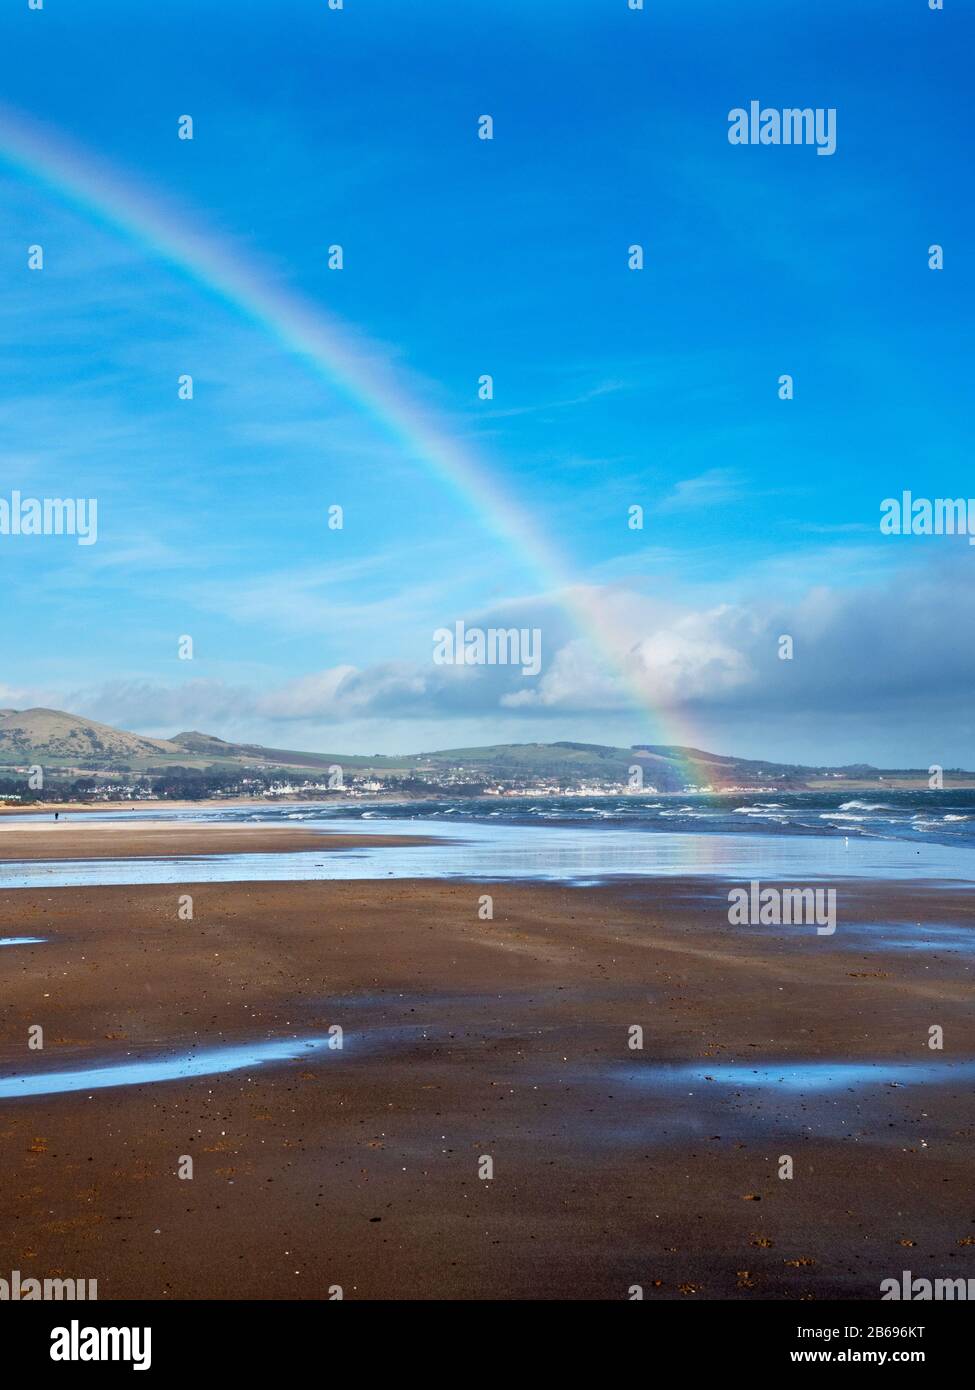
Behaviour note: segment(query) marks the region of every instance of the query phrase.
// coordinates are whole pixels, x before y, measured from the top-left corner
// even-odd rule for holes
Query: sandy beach
[[[975,1210],[970,1197],[975,1095],[963,1068],[975,1055],[970,954],[948,943],[942,951],[876,947],[869,929],[886,921],[934,931],[947,917],[938,885],[844,884],[844,924],[834,938],[730,928],[725,887],[702,877],[585,888],[397,881],[193,885],[193,920],[180,920],[176,886],[21,889],[0,898],[0,938],[39,936],[42,943],[0,949],[0,1074],[7,1079],[272,1040],[325,1040],[339,1026],[344,1046],[225,1074],[0,1100],[0,1218],[6,1267],[30,1274],[98,1278],[99,1298],[327,1298],[337,1284],[346,1298],[625,1299],[632,1284],[657,1299],[877,1299],[880,1280],[902,1271],[975,1276]],[[800,1080],[784,1091],[754,1085],[755,1070],[795,1068]],[[855,1070],[879,1064],[897,1079],[862,1086]],[[968,897],[955,899],[952,920],[970,928],[975,913]],[[915,1068],[943,1067],[935,1084],[912,1084]],[[43,1026],[44,1051],[27,1050],[28,1029]],[[944,1051],[927,1048],[931,1025],[944,1028]],[[493,921],[478,916],[482,893],[493,895]],[[185,1155],[193,1158],[193,1179],[176,1176]],[[779,1177],[783,1155],[792,1158],[793,1177]],[[841,1084],[822,1082],[835,1063]]]
[[[310,830],[278,825],[247,825],[144,820],[127,823],[106,820],[83,823],[47,820],[39,820],[28,823],[0,823],[0,860],[72,860],[128,858],[185,857],[231,853],[333,852],[375,845],[431,844],[430,836],[323,835]]]

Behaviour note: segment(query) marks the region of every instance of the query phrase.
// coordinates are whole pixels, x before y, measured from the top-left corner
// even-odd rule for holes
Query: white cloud
[[[771,719],[806,719],[819,725],[858,718],[868,731],[885,719],[937,717],[940,744],[972,735],[970,700],[975,677],[975,594],[970,550],[850,592],[817,585],[795,599],[775,594],[738,604],[676,605],[617,586],[579,588],[570,597],[596,639],[571,632],[562,609],[551,597],[520,600],[476,619],[484,624],[539,626],[542,633],[542,672],[537,678],[523,676],[520,666],[435,666],[431,652],[418,660],[335,665],[274,686],[233,685],[221,680],[190,680],[171,686],[129,679],[65,694],[0,686],[0,706],[49,703],[142,732],[167,733],[194,726],[224,736],[274,742],[287,725],[303,725],[301,739],[311,748],[351,727],[441,728],[440,746],[450,743],[453,728],[480,727],[485,743],[520,725],[531,738],[560,721],[560,738],[596,719],[607,723],[631,710],[685,711],[715,727],[751,727],[758,735]],[[787,633],[794,641],[794,660],[779,660],[779,638]]]
[[[742,495],[742,484],[733,470],[716,468],[697,476],[678,482],[672,492],[662,499],[654,510],[659,513],[708,507],[734,500]]]

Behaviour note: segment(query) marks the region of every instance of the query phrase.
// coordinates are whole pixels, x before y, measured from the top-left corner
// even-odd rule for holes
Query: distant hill
[[[60,762],[65,760],[79,765],[107,761],[125,763],[143,758],[169,757],[180,754],[181,748],[166,740],[148,738],[118,730],[113,727],[56,710],[36,708],[24,711],[0,710],[0,766],[44,759]]]
[[[179,733],[166,741],[175,746],[180,750],[205,756],[220,757],[230,756],[236,746],[217,737],[195,731]]]
[[[410,770],[414,759],[312,753],[233,743],[199,731],[182,732],[171,738],[138,735],[67,712],[43,708],[24,710],[0,709],[0,771],[37,763],[47,768],[75,773],[111,771],[141,773],[151,769],[280,767],[284,769],[324,770],[337,763],[349,767]]]
[[[628,748],[567,741],[464,747],[401,756],[306,752],[230,742],[200,731],[185,731],[167,738],[142,736],[61,711],[39,708],[22,711],[0,710],[0,773],[22,772],[33,763],[60,777],[160,774],[190,772],[321,774],[336,764],[349,774],[442,782],[461,777],[470,782],[554,780],[565,782],[626,783],[633,765],[644,768],[644,783],[665,792],[690,786],[800,788],[811,786],[914,783],[927,776],[926,770],[883,771],[866,764],[829,768],[732,757],[695,748],[667,745],[638,745]],[[955,786],[972,775],[955,772],[951,778]]]

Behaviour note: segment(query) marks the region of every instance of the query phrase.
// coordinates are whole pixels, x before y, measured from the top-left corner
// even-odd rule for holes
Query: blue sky
[[[267,275],[349,326],[457,446],[476,455],[556,551],[612,640],[613,660],[574,627],[554,582],[361,405],[156,249],[0,157],[0,495],[98,497],[99,542],[0,535],[3,655],[0,704],[55,704],[152,734],[197,726],[225,736],[337,751],[400,751],[503,740],[692,741],[721,751],[800,760],[975,765],[972,551],[963,538],[880,536],[879,502],[907,487],[919,496],[975,496],[971,478],[971,100],[965,85],[974,26],[957,0],[932,13],[924,0],[725,4],[650,0],[641,14],[619,0],[400,4],[381,1],[171,4],[163,9],[107,3],[29,11],[25,0],[0,15],[0,85],[7,107],[65,136]],[[543,675],[432,666],[432,629],[458,621],[541,627]],[[837,150],[728,144],[728,111],[755,98],[765,106],[836,107]],[[45,246],[45,270],[27,271],[26,246]],[[179,373],[194,373],[194,401],[176,399]],[[627,270],[627,246],[645,245],[646,269]],[[342,243],[346,268],[327,270],[327,246]],[[945,270],[928,270],[929,244],[945,245]],[[494,141],[476,139],[480,114],[494,116]],[[775,655],[782,632],[796,640],[791,664]],[[494,376],[495,400],[477,400],[477,378]],[[780,374],[795,376],[795,400],[778,400]],[[343,531],[327,530],[327,507],[345,507]],[[177,119],[192,114],[194,141],[177,140]],[[645,507],[644,530],[626,528],[630,505]],[[194,637],[194,660],[176,659],[181,634]]]

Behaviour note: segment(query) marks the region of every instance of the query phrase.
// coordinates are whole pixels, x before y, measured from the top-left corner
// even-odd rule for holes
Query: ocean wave
[[[892,792],[892,802],[873,802],[865,795],[840,802],[838,793],[777,793],[783,800],[752,802],[751,795],[763,795],[757,788],[738,797],[678,799],[686,793],[652,803],[628,794],[589,800],[584,797],[529,797],[500,801],[496,798],[450,797],[379,805],[310,803],[231,808],[214,813],[215,818],[254,823],[319,823],[323,828],[344,817],[357,822],[365,819],[410,820],[457,826],[469,822],[500,827],[534,825],[547,836],[560,826],[609,833],[627,829],[669,835],[826,836],[840,841],[849,836],[851,850],[866,837],[933,842],[975,848],[975,792],[957,792],[939,798],[928,791]]]

